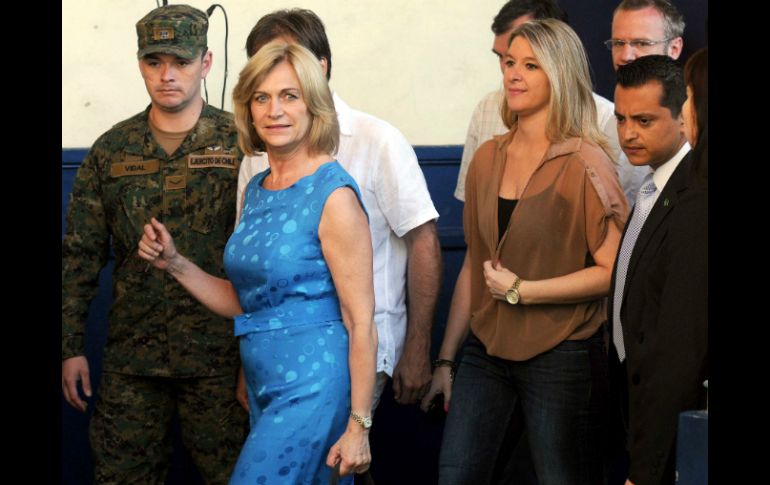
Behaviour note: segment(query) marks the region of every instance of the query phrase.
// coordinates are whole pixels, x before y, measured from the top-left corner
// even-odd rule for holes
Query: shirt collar
[[[671,176],[679,164],[691,148],[688,142],[685,142],[676,154],[668,161],[658,167],[653,174],[653,180],[658,192],[662,191]]]
[[[333,92],[333,100],[338,119],[340,130],[340,134],[344,136],[352,136],[353,134],[351,117],[352,119],[352,110],[339,96],[336,92]]]
[[[551,143],[544,157],[544,161],[577,152],[580,150],[582,143],[582,138],[578,137],[573,137],[554,143]],[[511,141],[515,132],[515,127],[508,132],[502,135],[493,137],[496,141],[498,150],[504,150]]]

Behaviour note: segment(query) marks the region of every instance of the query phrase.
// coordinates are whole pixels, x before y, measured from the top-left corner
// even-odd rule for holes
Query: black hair
[[[248,57],[252,57],[262,46],[280,36],[287,36],[292,38],[298,43],[311,51],[319,59],[326,59],[327,67],[326,80],[331,78],[332,60],[331,51],[323,23],[315,13],[307,9],[294,8],[275,11],[262,17],[252,29],[246,41],[246,48]]]
[[[617,84],[625,88],[638,87],[653,81],[661,82],[663,93],[660,100],[660,106],[668,108],[674,118],[680,115],[683,103],[686,99],[686,89],[684,81],[683,70],[677,62],[665,55],[648,55],[636,59],[630,63],[619,67],[617,71]]]
[[[568,23],[567,14],[558,4],[555,0],[511,0],[504,4],[494,19],[491,28],[495,35],[501,35],[510,30],[513,22],[518,18],[525,15],[530,15],[535,19],[541,19],[554,18],[562,21]]]

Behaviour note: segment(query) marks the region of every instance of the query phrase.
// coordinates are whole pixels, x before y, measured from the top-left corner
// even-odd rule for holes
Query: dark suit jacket
[[[647,218],[634,247],[629,263],[622,306],[620,313],[627,359],[629,423],[627,447],[630,455],[629,478],[637,485],[673,483],[675,464],[675,442],[679,412],[706,407],[706,395],[702,383],[708,376],[708,285],[707,186],[694,184],[689,176],[692,157],[690,152],[680,163],[665,186]],[[616,267],[613,271],[609,300],[609,317],[611,323]]]

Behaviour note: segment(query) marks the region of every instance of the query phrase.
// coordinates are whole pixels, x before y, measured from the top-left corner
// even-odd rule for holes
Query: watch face
[[[507,302],[513,305],[517,304],[519,301],[519,293],[517,289],[509,289],[506,293],[506,298]]]
[[[359,424],[365,429],[369,429],[372,425],[372,417],[370,416],[367,417],[361,416],[353,412],[350,413],[350,414],[353,420],[357,422]]]

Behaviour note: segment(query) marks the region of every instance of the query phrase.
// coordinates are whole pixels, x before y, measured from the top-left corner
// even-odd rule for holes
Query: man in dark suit
[[[649,165],[651,170],[643,183],[621,242],[609,294],[609,318],[611,323],[610,364],[615,370],[611,385],[619,389],[626,402],[619,403],[627,429],[627,445],[630,461],[627,484],[674,483],[676,426],[679,412],[705,406],[705,393],[701,384],[707,373],[707,224],[702,209],[691,215],[692,206],[685,201],[693,186],[688,177],[691,163],[690,150],[683,133],[681,110],[686,94],[681,68],[668,56],[651,54],[618,68],[615,104],[619,141],[630,162],[635,165]]]

